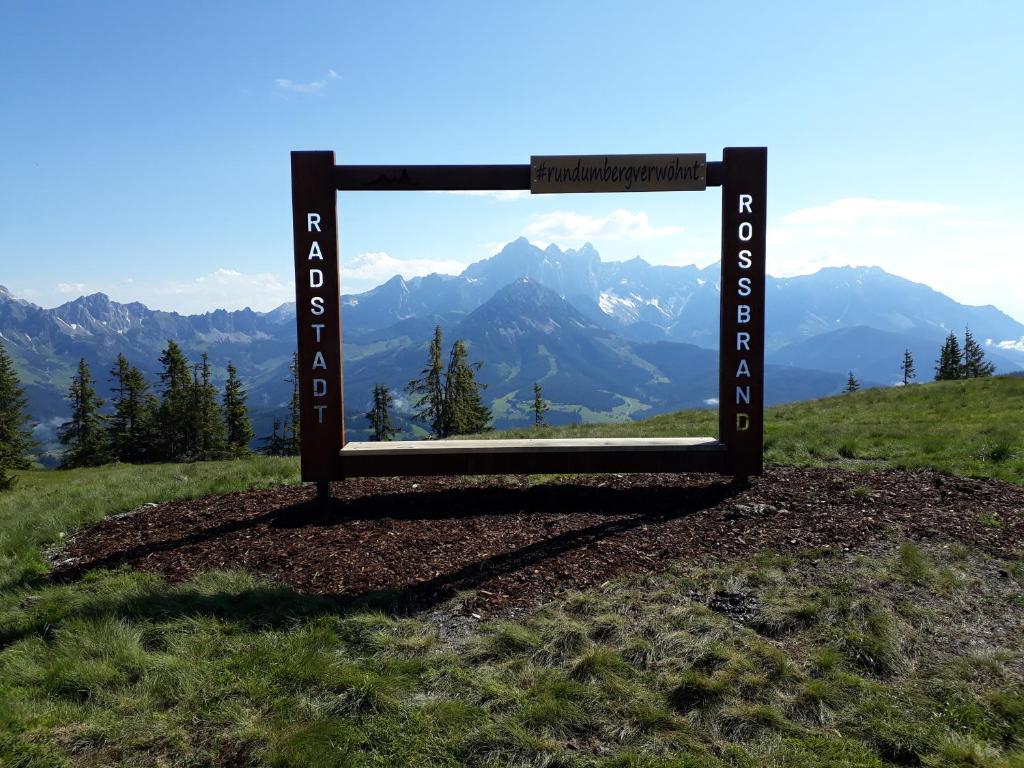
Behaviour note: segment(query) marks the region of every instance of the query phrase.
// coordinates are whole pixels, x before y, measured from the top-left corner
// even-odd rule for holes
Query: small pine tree
[[[201,363],[197,365],[193,375],[193,390],[194,416],[193,429],[195,437],[194,457],[201,460],[209,460],[223,457],[226,452],[226,435],[225,422],[217,396],[217,392],[212,382],[212,374],[208,356],[204,351],[201,357]]]
[[[77,373],[72,379],[67,398],[72,402],[71,420],[63,424],[58,431],[58,439],[66,448],[60,465],[66,468],[100,465],[109,461],[108,444],[103,415],[99,412],[104,401],[96,394],[93,380],[86,360],[81,357]]]
[[[184,459],[194,451],[194,376],[190,374],[188,361],[177,343],[171,339],[159,359],[163,369],[160,375],[162,395],[157,414],[158,433],[160,437],[159,456],[162,460],[173,461]]]
[[[260,439],[264,444],[260,449],[261,453],[268,456],[284,456],[288,455],[288,442],[285,433],[285,429],[280,418],[276,416],[273,421],[272,434]]]
[[[243,455],[250,452],[249,445],[254,435],[247,408],[247,394],[233,363],[229,362],[227,366],[227,381],[225,385],[223,396],[223,410],[225,423],[227,450],[236,455]]]
[[[13,478],[8,472],[13,469],[25,469],[30,465],[26,456],[36,445],[28,425],[28,416],[26,412],[27,401],[17,376],[13,363],[2,342],[0,342],[0,490],[9,489],[13,484]]]
[[[854,392],[860,390],[860,384],[854,375],[852,369],[849,373],[848,380],[846,386],[846,392]]]
[[[288,381],[292,384],[292,393],[289,405],[289,413],[290,433],[287,439],[287,455],[299,455],[301,442],[301,415],[298,367],[298,353],[294,352],[289,370],[290,374]]]
[[[940,358],[936,362],[935,381],[954,380],[962,378],[963,372],[960,347],[956,335],[951,332],[946,338],[940,352]]]
[[[447,420],[445,412],[445,388],[443,382],[442,336],[441,326],[437,325],[428,349],[428,363],[421,373],[420,378],[410,381],[405,389],[413,399],[414,418],[427,424],[436,438],[445,436],[445,424]]]
[[[390,408],[393,404],[393,397],[387,386],[383,384],[376,384],[373,389],[373,404],[370,410],[365,415],[370,424],[372,441],[390,441],[400,430],[391,426]]]
[[[908,386],[915,377],[916,379],[916,373],[911,353],[908,348],[905,352],[902,365],[903,381],[904,386]]]
[[[457,340],[453,344],[445,377],[444,395],[442,412],[443,416],[441,437],[482,432],[490,429],[491,411],[483,404],[482,390],[485,386],[476,381],[476,375],[483,363],[469,363],[467,350],[462,340]]]
[[[122,352],[111,370],[114,413],[108,420],[108,436],[111,456],[114,460],[127,463],[137,463],[151,460],[156,452],[155,439],[155,400],[148,392],[149,387],[142,372],[130,363]]]
[[[544,414],[550,409],[548,405],[544,400],[540,383],[534,383],[533,387],[534,393],[534,398],[532,407],[534,415],[534,427],[540,427],[545,425],[545,418]]]
[[[966,327],[963,351],[963,364],[962,369],[964,378],[982,378],[992,376],[995,371],[995,367],[993,363],[985,361],[984,349],[975,339],[968,328]]]

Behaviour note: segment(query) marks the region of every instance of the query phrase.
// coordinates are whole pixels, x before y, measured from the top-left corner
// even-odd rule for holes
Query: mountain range
[[[551,423],[622,419],[686,407],[712,406],[717,389],[718,266],[652,266],[639,257],[623,262],[604,262],[589,243],[578,249],[540,248],[521,238],[455,276],[434,274],[407,280],[398,275],[372,290],[342,297],[347,425],[354,440],[365,434],[364,412],[374,383],[385,383],[396,392],[399,417],[408,410],[402,388],[424,365],[426,344],[439,323],[448,341],[462,337],[469,345],[471,358],[485,362],[480,374],[499,427],[528,420],[533,382],[540,382],[551,407]],[[1024,338],[1024,325],[992,306],[965,306],[932,289],[874,268],[845,267],[789,278],[766,278],[766,398],[770,403],[823,396],[841,391],[850,370],[866,385],[896,383],[905,348],[913,352],[921,380],[928,380],[944,335],[969,326],[1001,373],[1024,370],[1024,351],[1009,343]],[[101,382],[120,351],[155,381],[160,351],[173,337],[191,358],[208,351],[217,373],[232,360],[247,384],[258,435],[267,433],[270,419],[288,400],[287,369],[295,343],[294,304],[285,304],[269,312],[219,310],[188,316],[112,301],[100,292],[46,310],[0,289],[0,333],[24,382],[39,437],[47,442],[68,411],[63,395],[79,357],[85,357]]]

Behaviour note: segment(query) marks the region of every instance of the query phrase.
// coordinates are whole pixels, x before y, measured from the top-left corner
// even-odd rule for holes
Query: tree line
[[[983,347],[974,337],[969,328],[965,328],[964,343],[962,348],[955,333],[949,332],[940,350],[939,358],[936,362],[934,380],[939,381],[991,377],[995,372],[995,364],[986,360]],[[906,348],[901,365],[902,385],[909,386],[917,376],[913,357],[909,349]],[[852,369],[849,373],[845,391],[853,392],[861,389]]]
[[[408,383],[405,390],[410,397],[414,419],[427,428],[431,437],[437,439],[460,435],[480,433],[491,429],[492,414],[490,409],[484,405],[482,392],[487,386],[476,379],[483,362],[469,362],[466,344],[458,339],[452,344],[444,366],[443,331],[438,324],[428,347],[427,361],[419,376]],[[371,441],[390,441],[401,431],[392,425],[391,409],[394,403],[394,397],[387,385],[378,383],[373,386],[370,410],[366,413]],[[545,426],[545,414],[549,409],[540,384],[536,382],[533,387],[534,396],[532,407],[535,427]]]
[[[213,386],[208,355],[203,352],[199,363],[191,363],[174,340],[169,340],[159,359],[162,368],[155,393],[141,371],[120,353],[110,371],[111,397],[101,399],[87,361],[82,357],[68,391],[72,417],[58,429],[58,439],[65,448],[61,467],[93,466],[113,461],[129,463],[208,460],[246,455],[254,436],[247,405],[247,393],[235,366],[229,362],[223,391]],[[490,430],[493,413],[483,402],[484,385],[476,378],[483,362],[470,362],[465,343],[457,338],[445,356],[442,330],[439,324],[428,347],[427,361],[419,376],[406,385],[414,417],[436,439]],[[27,401],[9,355],[0,341],[0,491],[11,486],[10,470],[28,468],[30,454],[37,448],[26,411]],[[955,333],[947,335],[935,366],[935,381],[988,377],[995,372],[994,364],[986,360],[983,347],[966,328],[962,347]],[[300,442],[299,389],[296,354],[289,369],[292,391],[287,418],[275,417],[271,434],[263,438],[262,453],[279,456],[298,455]],[[392,421],[393,395],[385,384],[374,385],[370,410],[365,414],[372,440],[391,440],[401,432]],[[532,407],[535,427],[543,426],[549,407],[537,382]],[[912,353],[907,349],[901,364],[903,384],[908,386],[917,376]],[[851,369],[845,388],[850,393],[861,386]]]
[[[208,354],[203,353],[199,363],[191,363],[176,342],[170,340],[160,356],[159,397],[152,390],[141,371],[120,353],[109,373],[111,413],[103,412],[105,399],[100,397],[87,361],[81,358],[66,395],[71,404],[71,418],[58,429],[58,439],[65,449],[61,461],[61,467],[95,466],[114,461],[129,463],[191,461],[227,458],[247,454],[254,435],[247,408],[247,393],[235,366],[229,362],[223,392],[214,387]]]
[[[410,398],[414,419],[426,427],[433,438],[441,439],[456,435],[479,433],[491,429],[491,410],[484,404],[482,392],[486,385],[476,379],[483,362],[469,362],[467,347],[461,339],[454,340],[444,365],[443,331],[438,324],[428,348],[427,361],[419,376],[407,384],[406,391]],[[371,439],[378,441],[390,440],[399,432],[391,424],[390,409],[393,403],[393,397],[385,384],[375,384],[373,391],[372,406],[366,417],[370,425]]]

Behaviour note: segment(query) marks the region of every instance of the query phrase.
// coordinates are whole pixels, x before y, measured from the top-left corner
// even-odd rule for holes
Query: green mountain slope
[[[837,464],[845,466],[920,468],[925,467],[961,474],[999,478],[1024,484],[1024,378],[1007,376],[978,380],[919,384],[908,387],[880,388],[766,409],[766,461],[777,464],[814,465]],[[487,437],[623,437],[694,436],[717,435],[717,412],[704,410],[690,410],[661,415],[647,420],[617,424],[576,425],[568,427],[516,430],[493,433]]]

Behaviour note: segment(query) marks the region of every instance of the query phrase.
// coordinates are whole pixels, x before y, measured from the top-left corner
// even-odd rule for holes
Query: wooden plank
[[[665,450],[687,451],[712,450],[724,450],[724,445],[712,437],[689,437],[685,438],[590,438],[568,439],[497,439],[437,440],[374,442],[350,442],[342,450],[343,454],[358,453],[362,455],[392,455],[411,452],[446,454],[462,452],[481,453],[560,452],[587,453],[613,451],[628,451],[639,452]]]
[[[726,148],[723,153],[720,338],[719,373],[719,439],[729,446],[729,463],[734,474],[740,477],[762,473],[763,464],[764,369],[767,149],[755,148]]]
[[[530,188],[530,166],[523,164],[507,165],[343,165],[334,167],[334,182],[336,190],[347,191],[444,191],[473,190],[526,190]]]
[[[338,452],[344,444],[344,423],[342,378],[341,323],[336,202],[337,195],[333,187],[334,153],[330,151],[297,152],[291,152],[293,227],[301,433],[300,461],[302,481],[327,481],[336,478]]]
[[[683,154],[613,155],[531,156],[531,194],[677,191],[703,191],[707,184],[707,167],[706,154],[700,153]]]
[[[404,441],[389,443],[349,443],[340,453],[339,467],[346,477],[430,475],[588,473],[629,472],[725,472],[727,447],[712,438],[671,438],[655,439],[637,438],[612,440],[496,440]]]

